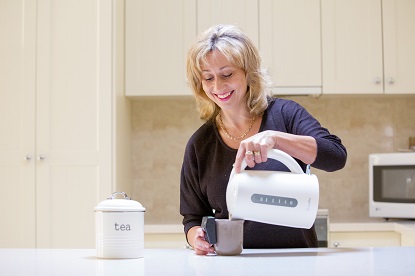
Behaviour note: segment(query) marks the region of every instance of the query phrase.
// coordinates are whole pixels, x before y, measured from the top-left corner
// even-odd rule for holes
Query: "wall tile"
[[[415,136],[415,95],[400,96],[384,95],[366,96],[362,95],[344,96],[328,96],[324,95],[318,98],[303,96],[284,97],[294,100],[301,104],[329,130],[341,138],[348,151],[348,160],[344,169],[330,173],[315,169],[311,171],[318,176],[320,184],[320,208],[328,208],[331,222],[341,222],[372,221],[368,214],[368,154],[378,152],[391,152],[408,147],[408,136]],[[180,172],[184,148],[188,139],[203,122],[199,120],[193,98],[179,97],[175,98],[144,98],[133,101],[132,143],[133,157],[132,163],[133,181],[133,198],[139,201],[146,207],[145,222],[149,224],[180,224],[182,219],[179,213],[179,192]]]

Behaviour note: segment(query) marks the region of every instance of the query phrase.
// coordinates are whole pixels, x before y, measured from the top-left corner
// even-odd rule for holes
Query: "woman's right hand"
[[[214,253],[214,249],[213,246],[208,243],[205,239],[205,234],[203,230],[200,226],[195,226],[190,229],[187,234],[189,243],[193,248],[196,254],[199,255],[205,255],[209,253]]]

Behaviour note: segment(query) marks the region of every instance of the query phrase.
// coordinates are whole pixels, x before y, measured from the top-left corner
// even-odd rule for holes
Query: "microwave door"
[[[378,166],[374,167],[374,200],[381,202],[390,202],[411,203],[415,203],[415,166],[397,166]]]

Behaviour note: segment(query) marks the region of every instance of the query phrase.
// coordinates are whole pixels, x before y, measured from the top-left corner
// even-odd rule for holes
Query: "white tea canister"
[[[123,192],[114,192],[112,196],[98,204],[95,208],[96,240],[96,253],[98,258],[139,258],[143,257],[144,243],[144,216],[145,208],[138,202],[131,199]],[[116,198],[117,195],[122,195],[124,198]]]

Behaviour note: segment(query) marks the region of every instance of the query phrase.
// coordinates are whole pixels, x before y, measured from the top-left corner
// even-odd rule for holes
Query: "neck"
[[[226,127],[230,130],[235,129],[237,132],[239,128],[242,132],[250,123],[253,117],[253,115],[246,111],[240,112],[232,112],[228,111],[224,112],[222,109],[219,114],[221,117],[222,121]]]
[[[237,120],[232,120],[233,122],[233,126],[229,126],[229,121],[225,124],[222,117],[221,113],[219,113],[218,116],[218,120],[219,126],[222,131],[225,135],[227,137],[232,140],[236,141],[244,139],[248,134],[251,130],[255,121],[256,117],[255,115],[254,115],[248,119],[249,118],[244,118],[240,124],[238,124]]]

